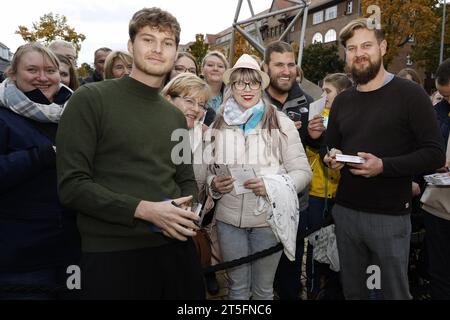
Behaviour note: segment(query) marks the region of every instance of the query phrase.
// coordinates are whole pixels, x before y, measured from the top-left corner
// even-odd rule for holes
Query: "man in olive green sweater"
[[[157,93],[166,75],[171,70],[176,56],[179,39],[180,27],[176,19],[168,13],[157,8],[137,11],[130,22],[128,48],[134,58],[133,68],[129,77],[85,85],[74,94],[62,116],[57,137],[57,164],[60,201],[66,206],[78,212],[78,224],[82,238],[81,285],[83,299],[204,299],[204,292],[200,265],[191,239],[197,229],[194,223],[196,215],[171,204],[171,200],[181,206],[198,193],[191,164],[175,165],[171,159],[171,150],[177,142],[171,140],[172,131],[186,127],[186,121],[182,113]]]

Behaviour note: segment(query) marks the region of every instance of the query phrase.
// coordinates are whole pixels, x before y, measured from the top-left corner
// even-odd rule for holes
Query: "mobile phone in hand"
[[[196,206],[192,208],[193,212],[198,216],[199,216],[199,220],[193,222],[199,227],[201,227],[202,223],[205,213],[205,211],[203,205],[200,203],[199,203],[195,205]]]
[[[230,176],[230,174],[226,165],[222,164],[214,164],[214,171],[217,176]]]
[[[300,121],[301,121],[301,114],[297,112],[292,111],[288,111],[287,114],[290,119],[295,122]]]

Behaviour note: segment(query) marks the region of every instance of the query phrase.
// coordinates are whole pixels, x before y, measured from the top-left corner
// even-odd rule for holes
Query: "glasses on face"
[[[233,83],[233,85],[235,89],[243,91],[247,86],[252,90],[257,90],[261,88],[261,82],[255,81],[247,82],[241,81],[237,81]]]
[[[187,68],[181,65],[175,65],[174,68],[175,71],[179,73],[189,72],[195,74],[197,73],[196,68]]]
[[[186,97],[176,96],[177,97],[183,99],[184,102],[186,106],[190,107],[188,108],[194,108],[195,106],[199,106],[198,107],[203,110],[201,111],[205,111],[207,110],[207,106],[205,103],[197,102],[197,100],[193,98],[185,96]]]

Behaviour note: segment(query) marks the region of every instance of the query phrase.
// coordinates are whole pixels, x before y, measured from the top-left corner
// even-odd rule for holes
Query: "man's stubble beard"
[[[157,68],[151,68],[151,66],[146,66],[145,63],[141,63],[138,58],[134,60],[136,68],[147,75],[151,76],[162,77],[169,74],[169,72],[173,69],[171,68],[168,70],[154,70]]]

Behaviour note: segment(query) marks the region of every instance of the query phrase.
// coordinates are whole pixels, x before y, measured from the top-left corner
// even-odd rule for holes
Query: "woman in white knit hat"
[[[290,230],[298,224],[290,222],[298,218],[297,192],[306,187],[311,177],[311,171],[294,123],[286,116],[272,106],[264,95],[264,90],[269,84],[270,80],[267,74],[261,71],[259,65],[251,56],[243,54],[233,68],[226,71],[223,77],[226,87],[224,99],[219,115],[205,136],[211,135],[213,156],[207,180],[212,196],[219,199],[216,204],[216,215],[220,247],[224,262],[247,256],[274,246],[281,241],[286,249],[292,253],[292,236],[294,236],[294,255],[296,230]],[[270,255],[227,270],[230,280],[229,299],[239,299],[268,300],[273,299],[273,280],[281,253],[280,251]],[[250,173],[250,177],[241,181],[235,172]],[[218,166],[223,169],[215,171]],[[224,167],[229,174],[224,173]]]

